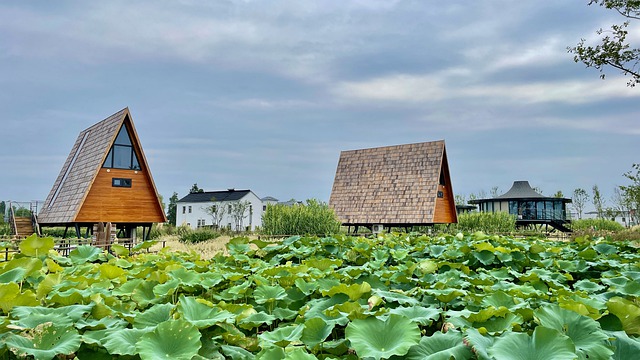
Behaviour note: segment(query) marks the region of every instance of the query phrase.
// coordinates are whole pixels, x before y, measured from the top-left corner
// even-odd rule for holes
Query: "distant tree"
[[[179,199],[178,198],[178,194],[177,192],[173,192],[173,193],[169,200],[169,203],[167,211],[167,218],[169,223],[173,225],[176,225],[177,203]]]
[[[204,190],[198,187],[197,183],[194,183],[189,191],[189,193],[204,193]]]
[[[212,217],[212,222],[215,228],[220,228],[223,218],[226,213],[226,207],[221,204],[217,204],[217,199],[214,197],[212,197],[211,200],[213,204],[207,207],[203,208],[203,209],[208,215]]]
[[[6,205],[5,201],[1,201],[0,204],[0,223],[3,223],[4,221],[4,217],[6,209]]]
[[[578,218],[581,219],[582,217],[582,213],[587,200],[588,200],[588,196],[587,191],[581,188],[576,188],[573,192],[572,204],[578,213]]]
[[[564,198],[564,195],[562,191],[560,190],[558,190],[553,196],[553,197],[558,198]]]
[[[230,214],[234,220],[235,224],[235,230],[240,232],[243,228],[243,222],[247,215],[245,215],[250,205],[250,201],[236,201],[231,203],[230,210]]]
[[[458,205],[465,205],[466,203],[466,199],[465,195],[461,194],[456,194],[454,197],[455,204]]]
[[[640,1],[636,0],[590,0],[588,5],[596,4],[604,8],[615,11],[627,20],[622,23],[612,25],[610,30],[603,30],[601,27],[596,33],[601,37],[599,45],[593,46],[587,45],[584,38],[574,47],[567,47],[568,52],[573,53],[575,62],[581,62],[588,67],[592,67],[598,70],[602,79],[605,78],[604,68],[611,68],[616,69],[626,76],[630,76],[627,86],[632,87],[640,83],[640,48],[631,46],[627,39],[628,31],[627,29],[631,21],[635,21],[640,20]]]
[[[597,185],[594,185],[592,189],[592,201],[594,206],[597,213],[598,218],[603,218],[604,213],[605,201]]]
[[[636,224],[640,223],[640,162],[632,165],[632,170],[622,175],[626,178],[631,181],[631,185],[620,186],[620,191],[621,189],[624,198],[630,211],[630,217],[633,223]]]
[[[490,193],[492,198],[499,196],[499,188],[498,186],[494,186],[493,188],[492,186]]]
[[[540,194],[543,194],[543,192],[541,188],[537,187],[532,187],[532,189],[536,192]]]
[[[487,198],[487,194],[485,190],[480,190],[477,195],[477,198],[480,199],[485,199]]]

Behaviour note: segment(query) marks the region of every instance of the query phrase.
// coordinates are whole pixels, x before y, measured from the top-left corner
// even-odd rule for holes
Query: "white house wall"
[[[204,210],[214,204],[213,202],[177,202],[176,221],[177,225],[187,225],[195,229],[204,222],[204,226],[213,226],[213,218]],[[243,223],[244,228],[250,226],[251,231],[261,226],[261,222],[263,211],[263,206],[262,201],[252,192],[250,192],[239,201],[248,201],[250,204],[251,214],[248,208]],[[219,206],[226,206],[225,213],[220,224],[221,228],[230,226],[232,230],[235,230],[235,221],[228,211],[228,206],[235,201],[215,202]]]

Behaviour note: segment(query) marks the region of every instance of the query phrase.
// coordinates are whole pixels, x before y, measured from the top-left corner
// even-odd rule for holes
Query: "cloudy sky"
[[[640,160],[640,87],[628,88],[625,80],[612,70],[600,81],[598,72],[575,63],[566,49],[584,38],[593,39],[597,29],[621,22],[616,13],[578,1],[545,0],[429,1],[346,0],[340,1],[189,1],[2,1],[0,7],[0,200],[45,200],[79,132],[123,108],[129,106],[159,192],[168,199],[175,190],[182,198],[194,182],[206,190],[251,188],[259,197],[272,196],[282,200],[329,197],[340,151],[445,139],[454,192],[468,197],[496,186],[505,193],[514,180],[526,180],[549,196],[561,189],[567,197],[578,186],[589,190],[596,183],[609,199],[615,186],[627,183],[622,175]],[[636,25],[629,37],[640,41],[640,29]]]

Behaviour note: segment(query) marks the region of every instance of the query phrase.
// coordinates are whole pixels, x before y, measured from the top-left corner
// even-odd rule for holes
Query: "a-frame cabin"
[[[38,222],[41,227],[61,226],[74,229],[77,237],[82,237],[81,228],[86,227],[86,237],[92,232],[93,225],[111,223],[119,229],[119,237],[130,238],[137,227],[143,227],[143,238],[146,238],[153,223],[166,222],[166,218],[145,156],[128,107],[87,128],[80,133],[49,194],[38,217]]]
[[[345,151],[341,152],[329,204],[345,227],[362,226],[374,229],[381,227],[409,227],[445,223],[457,223],[457,215],[444,142],[438,141]]]

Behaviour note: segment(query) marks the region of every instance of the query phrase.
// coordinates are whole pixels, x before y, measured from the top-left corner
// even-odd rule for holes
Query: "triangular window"
[[[104,168],[127,169],[134,170],[141,170],[139,162],[130,137],[125,124],[123,124],[119,132],[113,145],[108,154],[104,164],[103,165]]]

